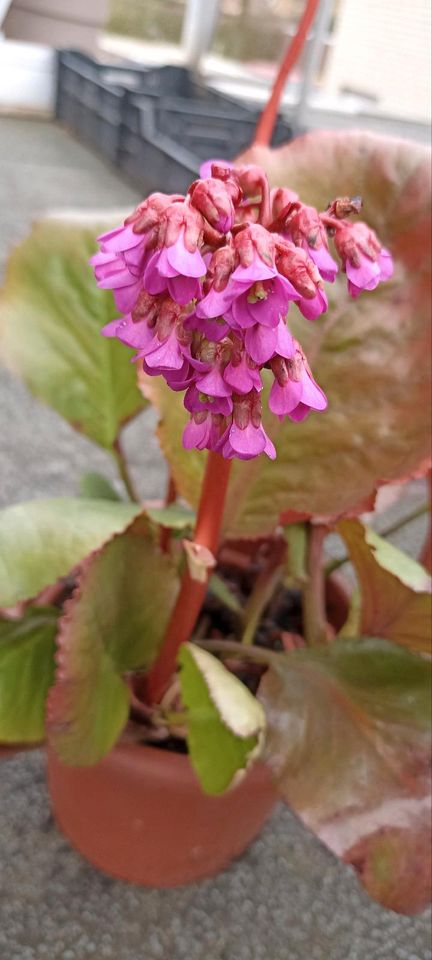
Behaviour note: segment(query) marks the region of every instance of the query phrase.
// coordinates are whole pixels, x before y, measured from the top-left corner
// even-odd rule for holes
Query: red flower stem
[[[147,678],[146,685],[147,699],[152,703],[159,703],[175,670],[177,653],[180,645],[190,639],[203,603],[207,589],[207,580],[203,582],[192,579],[187,568],[183,575],[178,597],[169,622],[161,651]],[[193,543],[206,548],[214,555],[217,551],[231,466],[231,461],[223,458],[220,454],[209,451],[201,494]]]
[[[313,22],[320,0],[308,0],[302,17],[299,23],[297,31],[290,43],[276,77],[270,97],[257,124],[253,145],[269,146],[272,136],[276,121],[280,102],[288,76],[299,58],[305,44],[309,30]]]

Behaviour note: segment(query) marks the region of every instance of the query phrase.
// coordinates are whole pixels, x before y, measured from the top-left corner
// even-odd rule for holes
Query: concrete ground
[[[0,960],[234,960],[431,960],[428,914],[413,918],[400,917],[373,904],[361,889],[352,870],[343,866],[281,806],[249,852],[222,875],[199,885],[173,891],[142,890],[100,875],[69,848],[52,821],[45,784],[43,754],[36,752],[16,756],[0,765]],[[0,254],[4,259],[10,246],[24,235],[31,220],[47,208],[66,207],[101,209],[132,206],[138,197],[111,169],[51,123],[5,119],[0,121],[0,207],[1,211]],[[79,475],[92,468],[116,476],[109,457],[77,434],[54,413],[36,402],[18,382],[0,369],[0,450],[1,474],[0,501],[5,504],[32,497],[75,493]],[[159,496],[164,475],[163,462],[152,434],[152,414],[147,412],[127,429],[126,446],[142,496]],[[424,495],[423,487],[413,484],[408,487],[402,506],[392,507],[384,519],[392,521],[401,510],[409,511]],[[398,542],[416,551],[424,530],[422,519],[400,534]]]

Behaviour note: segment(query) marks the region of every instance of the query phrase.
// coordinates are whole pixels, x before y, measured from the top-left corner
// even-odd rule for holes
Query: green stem
[[[404,517],[397,520],[382,531],[379,535],[384,538],[388,537],[402,529],[406,525],[428,512],[429,506],[427,501],[420,506],[412,511]],[[326,565],[324,571],[326,577],[350,561],[348,554],[330,561]]]
[[[311,647],[317,647],[327,642],[327,626],[325,604],[325,581],[322,561],[324,541],[327,535],[327,528],[320,524],[308,524],[307,575],[307,580],[302,589],[303,634],[307,645]]]
[[[250,660],[261,663],[268,664],[273,661],[283,659],[285,655],[268,649],[254,646],[244,646],[244,644],[234,641],[226,641],[221,639],[199,640],[198,645],[207,651],[231,658]]]
[[[271,567],[264,570],[258,575],[252,591],[248,598],[244,611],[244,627],[241,639],[241,644],[247,646],[253,644],[257,628],[262,616],[264,610],[270,601],[281,579],[283,571],[283,567],[279,565],[276,567]]]
[[[113,454],[116,461],[120,476],[131,501],[138,503],[140,503],[140,499],[135,488],[132,478],[130,474],[125,455],[118,438],[113,445]]]

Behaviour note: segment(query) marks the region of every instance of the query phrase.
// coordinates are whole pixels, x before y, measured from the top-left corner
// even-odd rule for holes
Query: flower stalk
[[[266,146],[270,144],[277,117],[280,102],[288,76],[298,60],[303,50],[311,26],[314,20],[320,0],[308,0],[306,5],[296,33],[289,45],[276,77],[270,97],[258,122],[254,138],[254,145]]]
[[[193,579],[187,567],[184,572],[178,597],[169,622],[161,651],[147,678],[146,687],[147,699],[153,703],[158,703],[163,695],[175,670],[177,653],[181,644],[189,640],[194,629],[207,589],[207,578],[202,581]],[[215,556],[218,547],[231,465],[231,461],[226,459],[211,450],[208,455],[193,543],[208,550]]]

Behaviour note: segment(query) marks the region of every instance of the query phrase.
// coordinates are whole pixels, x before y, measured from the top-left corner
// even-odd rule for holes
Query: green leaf
[[[100,336],[100,328],[117,315],[112,294],[97,288],[88,260],[96,249],[96,236],[108,225],[75,218],[68,219],[48,219],[37,222],[31,233],[12,253],[7,268],[5,285],[0,297],[0,352],[7,365],[22,378],[33,393],[40,399],[51,406],[75,428],[105,448],[112,449],[121,427],[143,408],[143,400],[137,389],[135,367],[128,362],[124,347],[119,342]]]
[[[121,502],[121,498],[109,481],[102,475],[96,472],[89,472],[82,476],[79,485],[79,494],[81,498],[108,500]]]
[[[44,737],[45,704],[47,692],[54,679],[54,658],[58,611],[51,607],[29,607],[22,618],[18,620],[0,619],[0,743],[29,743],[42,741]]]
[[[156,550],[146,519],[141,516],[136,519],[127,530],[117,535],[86,561],[74,596],[61,623],[58,640],[59,649],[56,682],[50,693],[48,708],[48,734],[55,749],[65,763],[87,765],[95,763],[111,749],[125,726],[129,709],[129,690],[122,676],[129,671],[149,668],[159,650],[178,588],[177,574],[171,561]]]
[[[361,606],[360,629],[363,634],[372,634],[387,638],[414,651],[431,653],[431,579],[425,569],[404,553],[357,520],[344,520],[337,525],[338,531],[345,541],[358,577],[361,590]]]
[[[124,528],[140,508],[134,505],[98,500],[89,500],[69,498],[29,501],[0,510],[0,606],[9,607],[22,600],[34,597],[44,588],[67,574],[91,552],[99,547],[115,533]]]
[[[209,591],[228,609],[235,614],[241,617],[243,614],[243,607],[236,595],[233,592],[225,580],[217,574],[213,573],[210,577],[208,584]]]
[[[273,659],[260,684],[259,698],[265,709],[267,724],[266,756],[285,800],[315,833],[339,856],[357,868],[370,893],[387,907],[405,912],[414,912],[425,907],[428,898],[427,865],[428,846],[426,833],[419,857],[418,831],[423,828],[430,798],[430,695],[431,665],[428,661],[384,640],[361,638],[356,641],[336,641],[325,649],[303,651]],[[404,871],[377,878],[384,861],[375,845],[378,836],[397,846]],[[418,887],[412,883],[413,876],[419,877]]]
[[[329,406],[325,414],[311,414],[303,423],[280,422],[270,414],[265,415],[265,425],[277,447],[277,459],[272,463],[264,455],[248,462],[234,462],[230,481],[225,518],[225,534],[232,536],[259,536],[274,532],[281,514],[291,511],[308,516],[340,516],[371,504],[383,478],[394,483],[423,470],[430,451],[429,388],[430,329],[428,307],[430,284],[430,161],[428,151],[421,146],[365,133],[311,132],[277,151],[255,148],[241,160],[262,164],[269,175],[271,186],[287,185],[300,192],[302,200],[323,209],[334,196],[363,194],[364,216],[395,256],[395,278],[354,301],[346,293],[346,278],[342,274],[334,285],[326,285],[330,304],[328,313],[312,323],[302,318],[294,304],[290,308],[288,323],[306,351],[316,378],[328,395]],[[180,494],[193,506],[197,504],[205,454],[182,450],[181,435],[187,419],[180,395],[173,394],[159,378],[144,378],[142,382],[144,391],[160,413],[159,437]]]
[[[182,531],[195,525],[196,515],[189,507],[177,503],[173,503],[165,507],[146,507],[146,512],[152,521],[171,529]]]
[[[204,791],[210,794],[220,794],[236,783],[241,775],[260,753],[265,722],[262,708],[246,687],[212,655],[192,644],[183,644],[180,650],[178,658],[181,667],[180,680],[182,698],[188,712],[188,744],[191,761]]]

